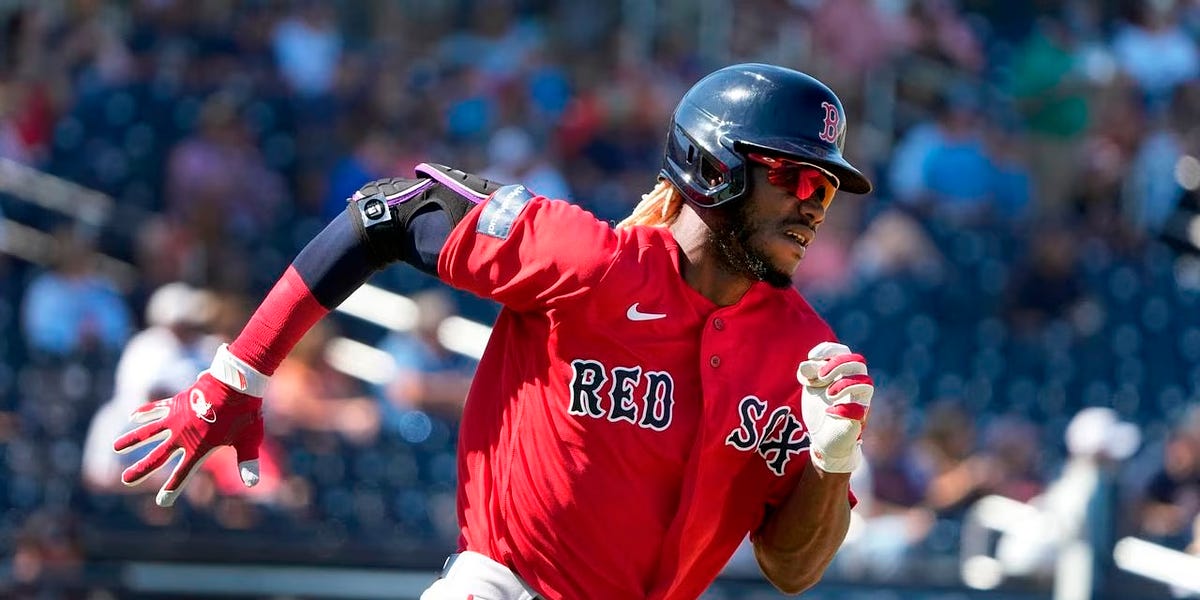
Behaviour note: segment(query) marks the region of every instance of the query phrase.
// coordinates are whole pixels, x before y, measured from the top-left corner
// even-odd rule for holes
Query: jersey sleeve
[[[473,209],[451,232],[438,259],[438,275],[446,283],[499,302],[512,309],[520,311],[547,309],[587,294],[602,277],[618,254],[618,237],[611,227],[576,205],[533,195],[521,186],[507,186]]]

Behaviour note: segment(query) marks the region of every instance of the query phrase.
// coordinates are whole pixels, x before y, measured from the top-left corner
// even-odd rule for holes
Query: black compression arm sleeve
[[[363,284],[377,271],[399,258],[425,272],[436,276],[438,256],[453,227],[450,217],[438,205],[430,204],[423,207],[409,219],[407,227],[395,229],[387,242],[400,245],[398,252],[386,257],[372,251],[365,230],[356,222],[357,216],[350,211],[344,211],[306,245],[293,262],[294,267],[322,306],[332,310]]]
[[[409,263],[426,273],[437,276],[437,264],[440,253],[446,241],[457,222],[453,223],[450,215],[438,207],[434,206],[429,206],[418,212],[412,219],[408,227],[408,239],[412,245],[407,253]]]

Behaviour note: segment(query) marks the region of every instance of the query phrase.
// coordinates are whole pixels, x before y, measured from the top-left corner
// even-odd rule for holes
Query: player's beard
[[[744,274],[764,282],[777,289],[785,289],[792,286],[792,275],[773,265],[763,245],[754,243],[754,233],[764,225],[752,222],[750,215],[750,202],[736,201],[729,205],[718,207],[723,213],[719,226],[710,229],[710,240],[717,253],[717,258],[732,272]]]

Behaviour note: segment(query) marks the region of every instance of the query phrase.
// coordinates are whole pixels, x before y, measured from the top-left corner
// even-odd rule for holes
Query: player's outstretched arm
[[[388,179],[373,181],[357,191],[346,210],[305,246],[256,310],[236,340],[219,350],[210,368],[190,387],[173,397],[142,405],[130,418],[140,426],[114,441],[114,450],[124,453],[150,443],[157,443],[147,455],[121,473],[123,484],[136,485],[166,464],[174,454],[181,458],[155,499],[160,506],[172,506],[190,476],[218,446],[234,446],[242,480],[248,487],[258,482],[258,451],[263,435],[261,401],[271,375],[303,335],[379,269],[400,259],[436,276],[437,258],[451,230],[474,205],[485,199],[498,185],[439,165],[419,165],[417,179]]]
[[[803,389],[801,407],[810,441],[810,462],[802,474],[796,487],[778,508],[769,513],[753,540],[757,560],[768,579],[782,591],[793,594],[802,592],[818,582],[845,538],[850,523],[849,484],[850,473],[861,463],[861,433],[866,421],[874,388],[863,357],[841,344],[826,342],[814,347],[797,373]]]

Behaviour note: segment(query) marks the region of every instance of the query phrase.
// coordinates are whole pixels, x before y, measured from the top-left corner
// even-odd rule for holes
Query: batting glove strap
[[[862,460],[861,440],[857,438],[861,435],[861,423],[838,419],[829,419],[815,436],[810,451],[810,458],[815,466],[829,473],[849,473],[858,468]],[[847,449],[846,440],[853,440]]]
[[[262,398],[265,394],[269,381],[269,377],[261,373],[230,352],[227,344],[222,344],[219,348],[210,367],[207,372],[220,382],[241,393],[257,398]]]

